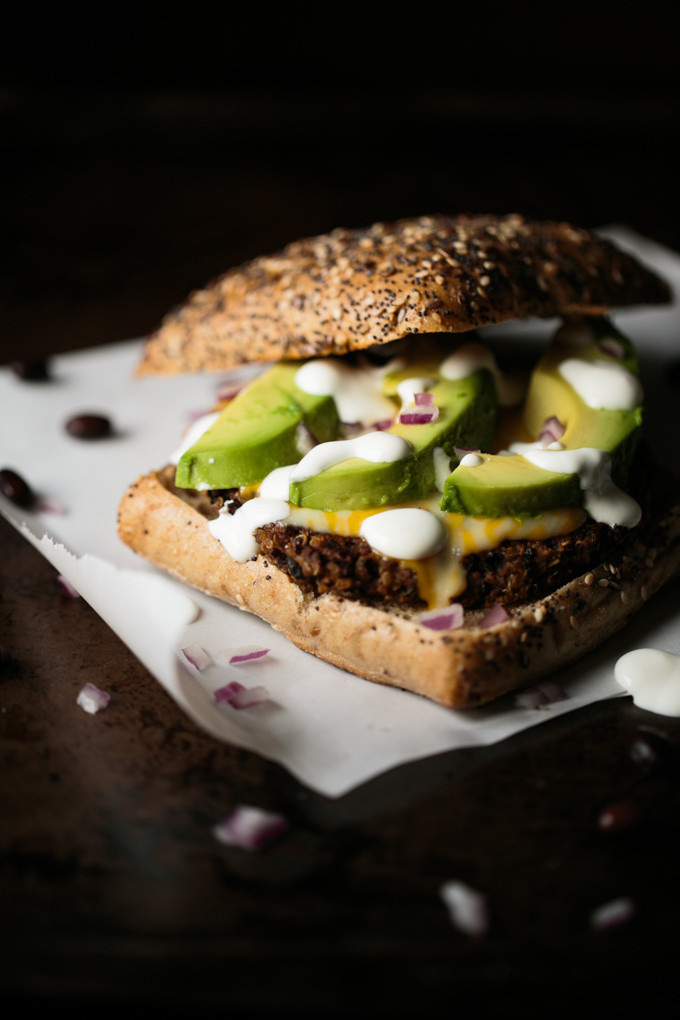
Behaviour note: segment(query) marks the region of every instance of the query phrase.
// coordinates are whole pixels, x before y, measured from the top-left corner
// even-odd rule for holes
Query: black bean
[[[34,359],[26,359],[16,360],[11,363],[11,368],[16,376],[26,381],[37,381],[49,379],[49,372],[47,360],[40,358]]]
[[[0,491],[11,501],[19,506],[27,508],[31,507],[35,501],[35,496],[31,488],[25,480],[16,472],[9,468],[0,469]]]
[[[112,428],[110,420],[106,417],[101,415],[90,413],[85,413],[71,417],[66,423],[66,430],[73,436],[82,439],[88,440],[99,439],[107,437],[112,434]]]

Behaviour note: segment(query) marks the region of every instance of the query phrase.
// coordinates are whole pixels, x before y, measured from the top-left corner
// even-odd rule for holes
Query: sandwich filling
[[[436,336],[418,335],[390,350],[388,359],[376,364],[368,354],[275,364],[195,426],[173,458],[167,484],[206,515],[211,534],[235,560],[244,561],[260,554],[305,591],[318,595],[331,592],[367,603],[432,610],[457,602],[469,609],[533,601],[602,561],[641,518],[640,505],[625,491],[642,420],[642,396],[632,344],[606,319],[584,319],[564,324],[528,378],[501,372],[489,347],[468,339],[453,351]]]

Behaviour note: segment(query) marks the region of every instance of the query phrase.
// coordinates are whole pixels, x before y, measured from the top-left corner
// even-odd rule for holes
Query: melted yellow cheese
[[[493,518],[477,518],[442,512],[438,505],[440,497],[436,492],[430,499],[406,505],[425,509],[438,516],[444,523],[448,533],[448,539],[443,549],[437,555],[421,560],[403,561],[417,573],[420,593],[430,608],[447,605],[464,591],[466,584],[465,570],[462,561],[466,556],[495,548],[507,540],[529,539],[538,540],[566,534],[581,525],[586,518],[585,512],[577,507],[549,511],[536,518],[516,519],[511,517]],[[377,509],[327,512],[293,507],[286,523],[342,536],[355,537],[359,535],[362,523],[366,518],[392,508],[384,507]]]

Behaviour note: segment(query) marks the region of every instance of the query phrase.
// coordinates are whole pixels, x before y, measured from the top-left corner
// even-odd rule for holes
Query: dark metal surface
[[[311,794],[275,765],[217,742],[197,729],[85,603],[62,595],[51,567],[3,521],[0,526],[0,647],[0,859],[1,995],[11,1009],[58,1005],[115,1013],[139,1005],[171,1014],[219,1008],[225,1015],[406,1016],[447,1004],[499,1011],[519,1002],[525,1014],[562,1016],[578,999],[610,1007],[635,1002],[661,1007],[675,977],[677,940],[677,851],[680,841],[680,787],[672,760],[647,768],[630,758],[630,734],[648,725],[680,750],[680,722],[640,713],[627,698],[578,713],[487,751],[446,755],[394,771],[336,802]],[[16,86],[3,93],[5,268],[2,281],[2,362],[141,335],[192,288],[232,264],[307,233],[428,211],[506,211],[565,218],[590,226],[616,220],[680,249],[674,145],[679,120],[661,69],[655,76],[648,59],[649,80],[614,90],[597,75],[591,92],[532,88],[482,90],[443,88],[355,93],[291,89],[133,89],[123,92]],[[287,836],[259,855],[220,847],[211,826],[240,802],[282,811],[293,823]],[[441,883],[458,877],[487,894],[492,919],[488,936],[473,940],[452,927],[439,894]],[[596,822],[603,807],[626,797],[642,805],[641,824],[624,832],[602,832]],[[588,922],[594,908],[624,895],[635,903],[635,917],[616,931],[594,932]],[[93,719],[75,707],[75,696],[86,680],[113,693],[111,707]]]

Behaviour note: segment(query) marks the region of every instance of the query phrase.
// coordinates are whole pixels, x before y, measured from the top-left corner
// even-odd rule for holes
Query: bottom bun
[[[420,613],[369,606],[331,594],[316,596],[303,593],[287,575],[273,566],[261,555],[242,563],[234,560],[208,530],[207,518],[169,489],[162,472],[155,472],[139,478],[125,493],[119,508],[119,537],[132,549],[158,567],[199,590],[260,617],[302,649],[368,680],[405,689],[455,709],[479,706],[513,690],[532,684],[588,653],[621,628],[663,584],[680,572],[680,505],[675,506],[640,530],[605,562],[540,600],[508,610],[510,618],[488,629],[478,626],[483,613],[466,613],[464,626],[455,630],[435,631],[419,621]]]

